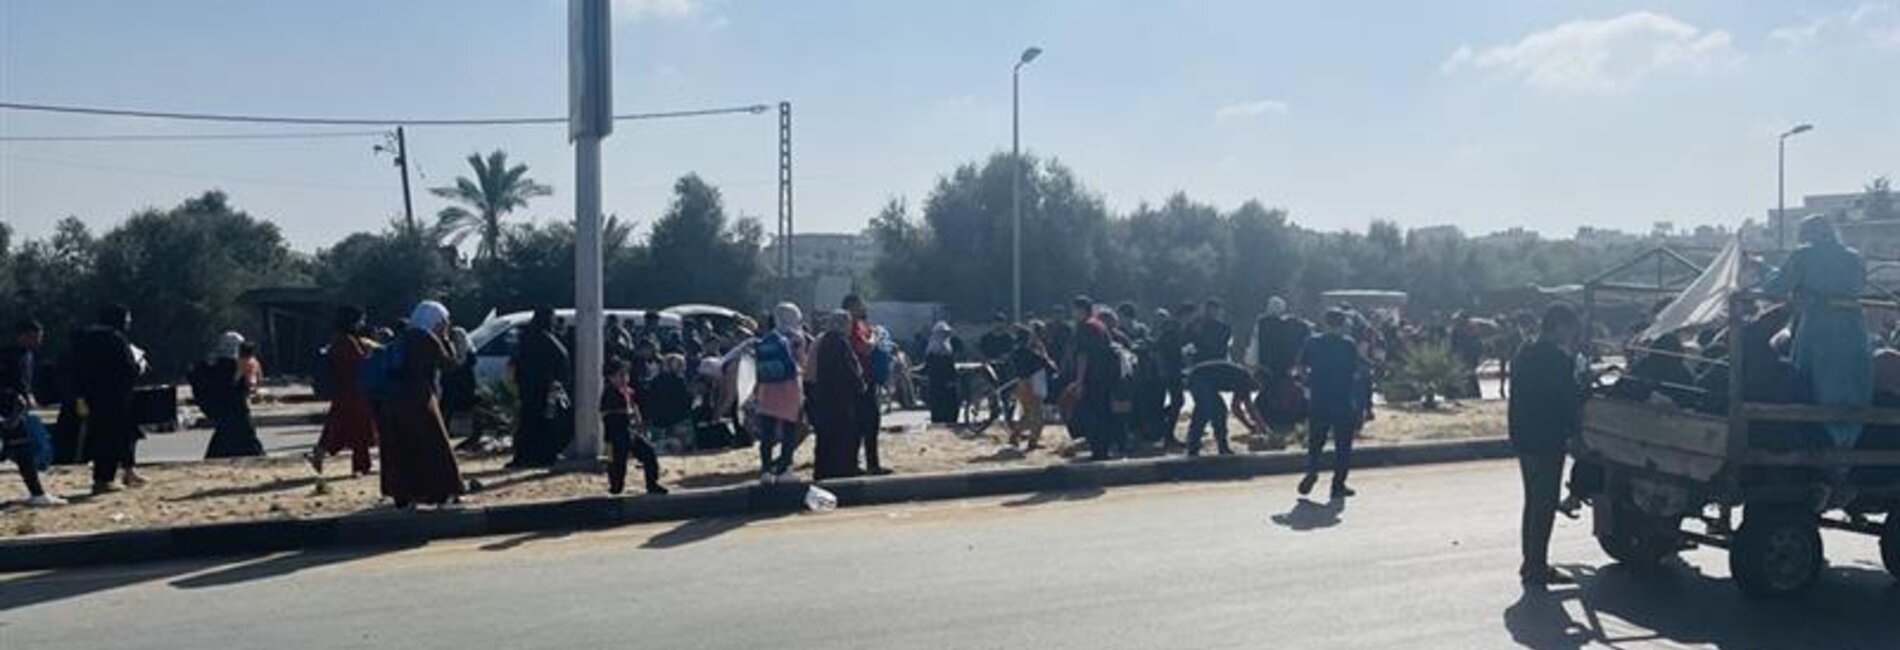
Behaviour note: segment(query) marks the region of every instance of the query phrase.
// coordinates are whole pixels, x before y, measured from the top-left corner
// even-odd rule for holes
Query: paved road
[[[1641,576],[1608,564],[1587,536],[1587,522],[1561,525],[1553,557],[1582,576],[1582,586],[1527,598],[1515,584],[1515,467],[1493,462],[1360,473],[1360,496],[1342,510],[1296,504],[1288,477],[1238,483],[1166,486],[851,510],[766,520],[715,520],[587,533],[453,541],[401,551],[289,554],[249,559],[0,577],[0,647],[40,650],[142,648],[878,648],[1440,648],[1577,647],[1900,648],[1900,602],[1870,540],[1831,534],[1827,540],[1836,567],[1807,601],[1772,604],[1744,602],[1726,581],[1722,554],[1699,550],[1658,576]]]

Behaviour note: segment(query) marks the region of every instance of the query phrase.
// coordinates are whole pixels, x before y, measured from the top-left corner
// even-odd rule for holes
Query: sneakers
[[[1331,490],[1331,496],[1335,498],[1343,498],[1356,496],[1356,491],[1343,483],[1334,484]]]
[[[31,497],[26,503],[29,507],[52,507],[65,505],[69,502],[58,496],[50,494],[41,494],[36,496]]]
[[[1298,493],[1302,496],[1306,496],[1310,494],[1317,481],[1317,475],[1308,473],[1301,481],[1298,486]]]

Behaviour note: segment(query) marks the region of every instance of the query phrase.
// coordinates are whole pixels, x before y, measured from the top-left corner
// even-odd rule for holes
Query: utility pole
[[[1012,70],[1012,182],[1011,186],[1012,212],[1011,321],[1019,324],[1024,322],[1022,307],[1022,264],[1021,241],[1022,237],[1021,184],[1026,171],[1020,148],[1020,73],[1023,67],[1037,58],[1043,51],[1038,47],[1030,47],[1023,52]]]
[[[782,285],[782,297],[786,300],[793,300],[797,282],[793,275],[792,237],[794,233],[791,133],[791,102],[782,100],[778,105],[779,120],[778,175],[778,256],[777,262]]]
[[[1786,143],[1789,137],[1813,130],[1813,125],[1802,123],[1781,134],[1778,139],[1777,168],[1777,209],[1776,213],[1777,231],[1777,250],[1782,251],[1787,250],[1785,233],[1787,216],[1785,210],[1785,159]]]
[[[601,445],[600,397],[603,385],[603,304],[601,234],[601,140],[612,131],[610,0],[569,0],[569,80],[570,136],[574,145],[576,245],[575,264],[575,316],[576,338],[574,390],[570,393],[574,417],[573,439],[568,451],[570,461],[580,466],[596,463]]]
[[[405,132],[403,126],[397,126],[392,136],[385,132],[385,143],[372,146],[373,151],[379,153],[393,153],[395,157],[394,163],[399,169],[401,176],[404,205],[404,224],[410,233],[419,233],[420,229],[413,212]],[[394,143],[393,148],[388,142],[392,139]]]
[[[396,130],[397,153],[396,162],[401,171],[403,195],[406,221],[412,232],[419,232],[418,227],[413,211],[405,132],[403,126],[398,126]]]

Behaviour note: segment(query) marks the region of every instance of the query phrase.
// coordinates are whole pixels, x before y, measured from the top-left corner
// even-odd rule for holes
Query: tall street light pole
[[[599,402],[603,381],[603,306],[601,232],[601,139],[612,132],[610,10],[610,0],[569,0],[569,127],[575,155],[575,207],[576,233],[575,276],[575,318],[576,338],[574,388],[570,393],[574,419],[573,441],[568,448],[569,462],[587,467],[597,462],[602,437]]]
[[[1777,250],[1786,250],[1785,234],[1786,230],[1785,197],[1785,155],[1786,143],[1789,137],[1810,131],[1814,128],[1811,124],[1803,123],[1780,135],[1778,141],[1778,157],[1777,190],[1778,198],[1776,215],[1777,227]]]
[[[1022,179],[1026,172],[1020,149],[1020,73],[1023,67],[1037,58],[1043,51],[1038,47],[1030,47],[1023,51],[1012,72],[1012,162],[1014,166],[1012,180],[1012,321],[1018,323],[1023,322],[1022,299],[1022,259],[1021,242],[1022,236],[1021,187]]]

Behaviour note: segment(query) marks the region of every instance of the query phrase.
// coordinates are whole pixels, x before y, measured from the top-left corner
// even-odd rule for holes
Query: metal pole
[[[1785,241],[1786,220],[1785,207],[1785,146],[1788,135],[1784,134],[1778,140],[1778,153],[1777,190],[1778,197],[1776,214],[1777,228],[1777,250],[1786,250]]]
[[[795,302],[796,280],[793,275],[793,238],[794,233],[791,134],[791,105],[789,101],[781,101],[778,106],[779,114],[779,137],[778,160],[779,184],[779,216],[778,263],[782,289],[782,299]]]
[[[397,157],[396,161],[401,171],[406,223],[412,232],[420,232],[413,213],[413,205],[411,197],[410,179],[406,148],[406,141],[404,127],[398,126],[396,130],[397,150]]]
[[[1021,201],[1021,183],[1024,170],[1020,149],[1020,125],[1019,94],[1021,62],[1012,70],[1012,234],[1012,322],[1023,323],[1022,306],[1022,278],[1021,274],[1022,258],[1021,246],[1022,230]]]
[[[589,465],[597,461],[601,445],[601,415],[598,401],[603,389],[603,305],[601,235],[601,139],[611,132],[611,84],[610,3],[606,0],[570,0],[570,131],[575,151],[575,314],[574,389],[570,394],[574,423],[573,440],[568,449],[568,460],[578,465]]]

